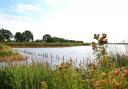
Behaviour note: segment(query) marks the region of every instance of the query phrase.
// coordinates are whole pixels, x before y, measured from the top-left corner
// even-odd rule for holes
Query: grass
[[[117,57],[116,61],[110,60],[108,59],[110,58],[109,56],[105,56],[105,59],[98,62],[94,64],[94,63],[87,64],[87,68],[86,69],[81,66],[77,67],[73,66],[72,60],[71,62],[63,63],[55,67],[57,68],[53,69],[47,64],[41,63],[33,63],[29,65],[12,65],[5,67],[1,67],[0,70],[0,89],[127,89],[128,85],[128,69],[127,65],[120,65],[118,61],[124,62],[128,65],[128,61],[125,60],[128,58],[124,58],[127,56],[123,56]],[[114,56],[113,59],[115,58]]]
[[[0,62],[3,61],[10,61],[17,60],[21,60],[25,59],[23,56],[17,53],[13,53],[12,50],[12,48],[10,46],[3,44],[0,43]]]
[[[78,89],[83,87],[85,86],[81,84],[82,80],[78,78],[82,78],[81,74],[80,76],[80,71],[77,71],[72,65],[68,63],[64,64],[61,65],[62,69],[59,66],[56,70],[52,70],[48,65],[40,64],[36,63],[38,64],[34,64],[27,66],[15,66],[11,67],[3,68],[0,69],[0,87],[2,89],[64,89]],[[65,69],[64,67],[65,65]]]
[[[30,48],[34,48],[47,47],[65,47],[78,46],[82,46],[86,45],[86,46],[91,44],[87,43],[48,43],[34,42],[6,42],[5,44],[9,45],[9,46],[17,48],[18,47],[23,48],[27,48],[25,47]]]
[[[12,50],[10,46],[0,43],[0,52],[10,52]]]
[[[107,55],[107,54],[100,52],[103,54],[99,55],[103,57],[97,57],[97,62],[95,63],[89,63],[87,64],[83,66],[79,65],[77,68],[73,63],[73,61],[62,63],[54,68],[55,69],[51,68],[49,64],[41,63],[37,63],[33,62],[32,64],[27,65],[23,64],[19,65],[9,65],[4,67],[0,67],[0,89],[128,89],[128,55],[126,54]],[[12,55],[10,52],[9,54],[5,54],[8,55]],[[102,58],[103,59],[98,59],[98,58]],[[85,68],[84,66],[85,66],[87,67]]]

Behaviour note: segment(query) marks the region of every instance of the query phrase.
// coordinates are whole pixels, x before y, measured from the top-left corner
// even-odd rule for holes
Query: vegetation
[[[27,48],[25,47],[29,48],[33,48],[37,47],[35,48],[44,47],[65,47],[78,46],[84,46],[85,45],[86,46],[91,44],[85,43],[47,43],[33,42],[3,42],[6,44],[12,47],[16,47]]]
[[[9,30],[5,29],[1,28],[3,29],[0,29],[0,41],[10,41],[11,39],[12,37],[13,39],[13,35]]]
[[[85,43],[82,41],[70,40],[62,38],[56,37],[51,37],[51,35],[49,34],[45,34],[43,37],[43,42],[52,43]]]
[[[54,69],[47,64],[43,63],[33,63],[29,65],[12,65],[5,67],[0,67],[0,89],[127,89],[128,87],[128,55],[126,54],[124,54],[108,55],[106,50],[107,48],[107,36],[106,34],[98,35],[100,34],[95,34],[94,37],[98,42],[98,43],[93,42],[92,46],[96,55],[96,62],[94,63],[86,63],[88,64],[82,66],[80,63],[78,67],[73,64],[75,63],[71,60],[68,62],[64,63],[64,62],[59,65],[57,65]]]
[[[50,34],[45,34],[43,37],[43,41],[46,42],[51,42],[52,37],[51,36]]]
[[[46,34],[41,38],[43,39],[39,39],[34,41],[34,37],[32,32],[28,30],[26,30],[22,33],[23,32],[16,32],[13,37],[13,34],[11,33],[12,32],[3,28],[1,28],[0,31],[0,42],[11,42],[9,41],[14,42],[33,42],[48,43],[73,43],[71,44],[76,43],[85,43],[82,41],[69,40],[62,38],[56,37],[52,37],[50,34]]]
[[[12,50],[10,46],[2,44],[1,42],[0,44],[0,51],[3,52],[10,52]]]
[[[3,89],[127,89],[128,85],[128,67],[124,66],[122,66],[118,67],[118,63],[117,62],[108,60],[110,58],[108,57],[107,56],[105,60],[101,60],[97,63],[95,64],[91,63],[87,64],[87,68],[81,67],[83,66],[75,67],[74,68],[72,61],[68,63],[63,63],[57,66],[56,67],[55,69],[49,68],[51,67],[47,64],[38,63],[34,63],[30,65],[11,65],[7,67],[1,67],[0,70],[0,88]],[[118,59],[118,60],[126,60],[121,58]],[[126,64],[128,64],[128,60],[127,62]],[[106,62],[107,60],[107,64]]]
[[[1,28],[0,31],[0,42],[4,43],[12,47],[63,47],[74,46],[89,45],[89,44],[82,42],[84,41],[69,40],[62,38],[57,37],[53,37],[49,34],[45,34],[42,38],[43,39],[39,39],[34,41],[34,37],[32,32],[28,30],[26,30],[22,33],[23,32],[16,32],[13,37],[13,34],[11,33],[12,32],[3,28]]]
[[[22,34],[21,32],[16,32],[14,36],[15,41],[18,42],[22,42],[23,41]]]
[[[29,42],[29,41],[33,41],[33,34],[29,31],[25,31],[24,33],[23,31],[22,37],[22,41]]]
[[[11,47],[7,45],[3,44],[0,43],[0,61],[10,61],[17,60],[21,60],[26,59],[24,57],[17,53],[13,53]]]

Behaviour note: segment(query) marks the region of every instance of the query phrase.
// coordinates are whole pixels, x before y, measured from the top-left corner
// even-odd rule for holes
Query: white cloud
[[[42,8],[40,6],[36,5],[27,4],[19,3],[21,4],[17,4],[15,7],[16,11],[20,13],[31,12],[41,12],[42,10]]]
[[[100,0],[69,0],[69,2],[66,8],[53,14],[49,13],[43,13],[45,14],[43,18],[41,14],[39,19],[34,20],[30,17],[22,16],[11,16],[10,18],[10,15],[6,16],[2,16],[0,12],[0,18],[1,24],[0,22],[0,27],[2,26],[6,27],[10,29],[14,32],[18,31],[22,31],[21,32],[27,29],[32,31],[34,34],[36,39],[37,38],[42,38],[43,35],[47,33],[51,34],[53,36],[57,36],[66,38],[71,39],[82,40],[86,42],[91,41],[92,41],[93,35],[95,33],[107,33],[109,38],[109,41],[112,42],[119,42],[123,40],[127,40],[128,38],[128,5],[128,1],[124,0],[123,1],[117,0],[106,0],[108,1]],[[56,5],[57,0],[49,1],[47,0],[50,6],[51,5]]]
[[[128,11],[127,13],[128,7],[128,1],[126,0],[121,1],[123,0],[70,0],[70,6],[73,12],[74,11],[77,13],[84,14],[82,15],[89,16],[123,16],[121,15],[125,16],[128,16]]]
[[[119,42],[122,40],[127,40],[128,36],[128,30],[127,32],[128,26],[127,27],[128,21],[128,11],[127,13],[128,7],[128,1],[124,0],[125,1],[115,0],[109,0],[105,1],[101,0],[68,0],[70,1],[69,4],[65,10],[58,13],[54,15],[49,16],[46,20],[41,23],[43,28],[49,33],[56,34],[56,35],[68,38],[75,39],[79,39],[86,41],[90,41],[93,36],[94,33],[108,33],[109,41],[114,42]]]
[[[45,0],[46,4],[49,6],[61,6],[64,2],[64,0]]]
[[[13,34],[18,31],[23,32],[25,30],[30,30],[30,27],[36,24],[33,23],[34,21],[35,20],[30,17],[26,16],[17,16],[9,15],[2,13],[0,13],[0,19],[1,23],[0,24],[0,28],[5,28],[11,30],[11,31]]]

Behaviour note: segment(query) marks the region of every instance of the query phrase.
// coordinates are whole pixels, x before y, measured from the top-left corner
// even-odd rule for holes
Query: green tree
[[[52,38],[50,34],[45,34],[43,37],[43,41],[46,42],[51,42],[51,38]]]
[[[0,33],[0,41],[4,41],[4,37],[2,33]]]
[[[13,34],[11,33],[12,32],[6,29],[2,29],[4,28],[0,29],[0,39],[4,41],[10,41],[11,39],[12,37],[13,39]]]
[[[26,42],[28,42],[33,41],[34,37],[33,39],[33,34],[31,33],[32,32],[27,30],[23,32],[22,36],[22,40]]]
[[[22,37],[22,33],[20,32],[16,32],[14,36],[15,41],[18,42],[22,42],[23,38]]]

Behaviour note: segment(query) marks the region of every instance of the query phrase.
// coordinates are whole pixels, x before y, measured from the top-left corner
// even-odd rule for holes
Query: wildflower
[[[121,67],[121,70],[123,70],[127,69],[127,67]]]
[[[126,70],[123,70],[124,75],[127,76],[128,76],[128,69],[124,69]]]
[[[94,34],[94,39],[98,40],[100,35],[101,34]]]
[[[100,87],[101,84],[100,81],[95,81],[94,86],[96,88]]]
[[[120,70],[118,69],[114,71],[115,76],[119,75],[120,74]]]
[[[103,33],[102,36],[102,38],[107,38],[107,34]]]

